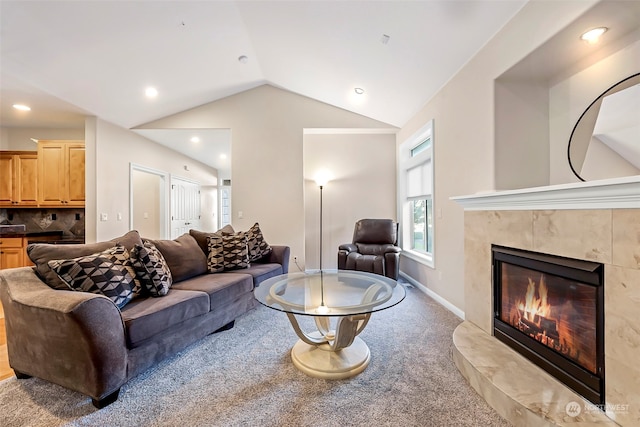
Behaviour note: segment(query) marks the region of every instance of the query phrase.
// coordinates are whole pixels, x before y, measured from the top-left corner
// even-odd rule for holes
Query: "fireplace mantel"
[[[617,209],[640,208],[640,176],[621,178],[529,188],[523,189],[481,193],[470,195],[451,197],[450,199],[458,203],[466,210],[558,210],[581,209]]]

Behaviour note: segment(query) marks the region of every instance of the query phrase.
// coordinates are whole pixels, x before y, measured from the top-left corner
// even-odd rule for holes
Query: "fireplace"
[[[492,245],[494,301],[494,336],[513,348],[588,400],[597,405],[604,405],[604,268],[602,264]]]

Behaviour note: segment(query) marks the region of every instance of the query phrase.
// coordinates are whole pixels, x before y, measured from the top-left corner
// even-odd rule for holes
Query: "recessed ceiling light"
[[[223,153],[224,154],[220,154],[220,159],[227,159],[227,155]]]
[[[248,57],[244,55],[240,56],[239,55],[238,60],[239,62],[244,64],[248,62]]]
[[[14,108],[18,110],[25,111],[29,111],[32,109],[28,106],[23,104],[14,104],[13,107]]]
[[[191,138],[190,141],[194,143],[198,143],[200,142],[200,138],[197,136],[195,136]]]
[[[356,94],[360,95],[364,94],[364,89],[358,87],[357,86],[354,90]]]
[[[145,95],[150,98],[154,98],[158,96],[158,90],[154,87],[149,87],[145,89]]]
[[[600,38],[608,29],[607,27],[598,27],[585,32],[579,37],[583,40],[590,44],[594,44],[598,42]]]

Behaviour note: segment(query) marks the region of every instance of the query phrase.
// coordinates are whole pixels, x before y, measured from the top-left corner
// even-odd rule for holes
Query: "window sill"
[[[431,268],[435,268],[435,265],[433,255],[429,255],[422,253],[410,250],[402,250],[401,255],[406,257],[412,260]]]

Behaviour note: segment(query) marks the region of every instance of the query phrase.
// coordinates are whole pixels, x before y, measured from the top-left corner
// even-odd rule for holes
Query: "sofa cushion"
[[[136,244],[132,251],[133,266],[134,266],[142,288],[153,297],[163,296],[167,294],[172,284],[172,277],[171,272],[161,252],[150,241],[145,241],[142,245]]]
[[[253,281],[251,275],[239,273],[226,273],[201,275],[179,283],[174,285],[172,289],[206,292],[209,296],[210,304],[210,310],[214,311],[219,307],[227,305],[241,295],[252,292],[253,288]]]
[[[231,225],[227,224],[222,228],[213,233],[209,232],[198,231],[193,229],[189,230],[189,234],[194,237],[200,247],[205,255],[208,255],[208,243],[207,238],[211,236],[216,236],[220,237],[226,234],[234,234],[235,232]]]
[[[51,260],[47,263],[51,269],[56,272],[62,281],[67,284],[69,289],[103,295],[111,299],[120,310],[133,298],[134,278],[129,267],[124,264],[128,262],[128,255],[126,249],[122,246],[118,246],[99,253],[72,259],[58,260]]]
[[[164,257],[171,272],[174,283],[199,275],[207,273],[207,257],[200,248],[196,240],[190,234],[186,233],[173,240],[150,240],[158,249]]]
[[[282,265],[277,263],[254,263],[250,265],[250,267],[241,271],[252,276],[254,285],[257,286],[263,281],[271,277],[283,274]]]
[[[176,290],[172,288],[164,298],[145,298],[134,300],[122,310],[122,316],[126,329],[127,343],[130,349],[136,347],[154,336],[175,325],[198,316],[206,314],[209,310],[209,296],[203,292],[180,290]]]
[[[48,265],[48,261],[53,260],[70,259],[89,255],[97,253],[113,247],[118,243],[125,247],[127,250],[131,250],[136,243],[142,244],[139,233],[135,229],[124,235],[108,241],[95,243],[83,244],[58,245],[41,243],[27,245],[27,254],[35,266],[36,273],[46,284],[55,289],[68,290],[68,287]]]
[[[253,262],[267,255],[271,252],[271,248],[264,238],[261,230],[257,221],[246,233],[248,241],[249,262]]]

